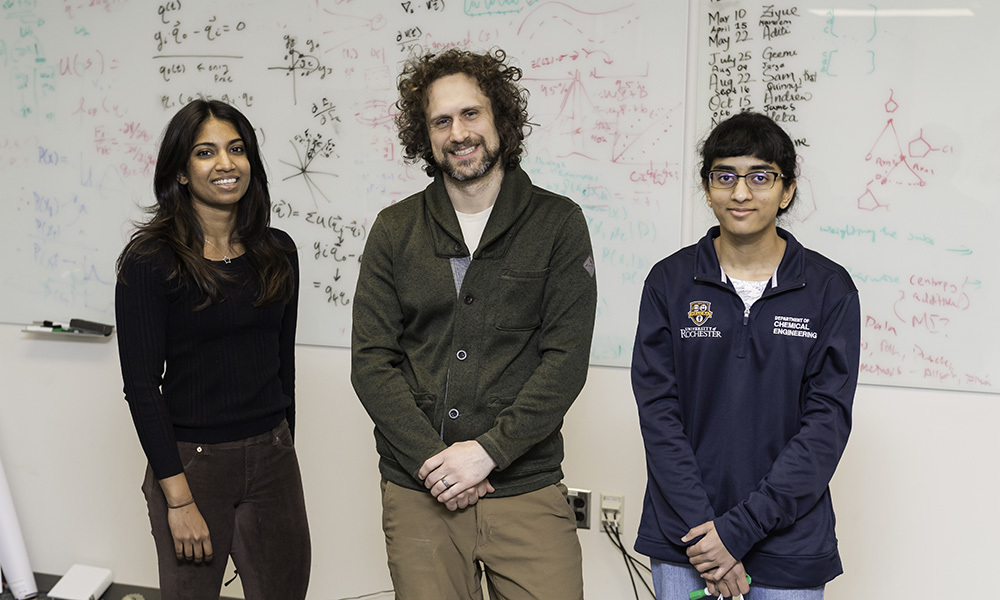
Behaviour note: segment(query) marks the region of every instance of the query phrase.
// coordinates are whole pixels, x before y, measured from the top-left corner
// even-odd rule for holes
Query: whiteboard
[[[784,225],[806,244],[846,266],[860,289],[864,314],[862,383],[995,392],[1000,368],[1000,318],[990,309],[998,303],[998,236],[991,234],[1000,206],[993,189],[975,183],[977,174],[995,172],[985,142],[1000,133],[995,80],[979,64],[997,53],[987,44],[1000,7],[982,1],[944,7],[926,0],[831,5],[809,2],[770,4],[715,0],[672,1],[421,0],[414,2],[319,0],[213,2],[114,0],[17,1],[0,4],[0,146],[0,321],[14,323],[76,317],[113,323],[114,260],[152,196],[151,181],[158,138],[169,117],[188,100],[203,96],[230,101],[256,124],[272,186],[273,225],[289,232],[299,245],[302,274],[300,343],[348,347],[354,283],[369,226],[380,209],[423,188],[429,181],[417,165],[404,165],[392,122],[400,61],[416,49],[504,47],[524,71],[534,129],[523,165],[536,183],[577,200],[588,218],[598,265],[599,305],[592,364],[626,366],[629,361],[642,282],[651,265],[706,229],[712,217],[697,195],[695,144],[725,112],[751,108],[775,114],[795,137],[802,157],[797,206]],[[682,227],[683,203],[695,212],[693,230]]]
[[[1000,134],[1000,108],[995,101],[1000,85],[989,72],[997,55],[992,33],[1000,11],[996,2],[943,2],[926,0],[854,1],[830,3],[812,1],[765,3],[699,0],[698,19],[696,119],[699,140],[726,115],[749,108],[769,114],[789,130],[800,154],[799,198],[785,226],[803,243],[845,266],[859,288],[863,312],[861,383],[1000,393],[1000,313],[1000,234],[1000,196],[995,188],[996,168],[993,147]],[[711,212],[697,209],[699,235],[708,225]]]
[[[15,323],[76,317],[113,323],[114,262],[144,206],[152,204],[152,178],[159,135],[171,116],[188,101],[201,96],[229,101],[247,115],[257,129],[272,189],[272,225],[290,232],[299,247],[302,272],[298,343],[348,347],[354,286],[369,227],[380,209],[420,190],[431,181],[417,165],[404,165],[392,120],[400,62],[419,48],[505,49],[523,71],[533,129],[523,165],[536,184],[565,195],[583,206],[595,244],[600,300],[592,360],[595,364],[628,365],[642,280],[652,263],[679,245],[683,146],[686,13],[657,0],[550,2],[538,0],[283,0],[195,1],[189,0],[19,0],[0,4],[0,175],[4,182],[0,214],[0,321]]]

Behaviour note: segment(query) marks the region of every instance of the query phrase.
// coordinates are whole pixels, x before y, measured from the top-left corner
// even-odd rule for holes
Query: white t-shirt
[[[471,253],[475,252],[478,246],[492,210],[493,206],[491,206],[485,210],[477,213],[464,213],[456,211],[456,215],[460,224],[465,242]]]
[[[729,277],[736,291],[745,304],[745,313],[749,315],[749,310],[753,303],[761,297],[767,285],[769,280],[759,281],[752,281],[740,280],[735,278]]]

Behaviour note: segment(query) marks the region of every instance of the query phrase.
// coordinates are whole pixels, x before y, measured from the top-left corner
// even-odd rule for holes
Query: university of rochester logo
[[[689,311],[687,315],[691,321],[695,324],[695,327],[681,327],[679,333],[681,339],[702,338],[722,338],[722,333],[716,327],[704,326],[712,317],[711,302],[705,301],[693,301],[689,303]]]
[[[712,318],[711,303],[704,301],[694,301],[689,304],[690,309],[688,313],[688,316],[695,325],[700,327],[705,324],[708,320]]]

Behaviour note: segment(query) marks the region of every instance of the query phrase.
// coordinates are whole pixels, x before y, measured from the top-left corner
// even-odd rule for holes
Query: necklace
[[[209,244],[213,247],[223,255],[223,260],[225,264],[231,264],[232,259],[217,246],[205,237],[204,241]]]

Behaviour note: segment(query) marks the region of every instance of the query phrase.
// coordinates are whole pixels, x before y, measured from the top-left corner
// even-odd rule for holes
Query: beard
[[[452,160],[450,152],[454,150],[469,146],[469,144],[457,145],[452,145],[445,149],[444,158],[439,166],[443,172],[454,180],[463,182],[476,180],[484,176],[498,163],[501,153],[499,145],[492,149],[487,146],[483,138],[477,138],[471,145],[479,145],[484,150],[483,157],[477,161],[473,159],[465,160]]]

